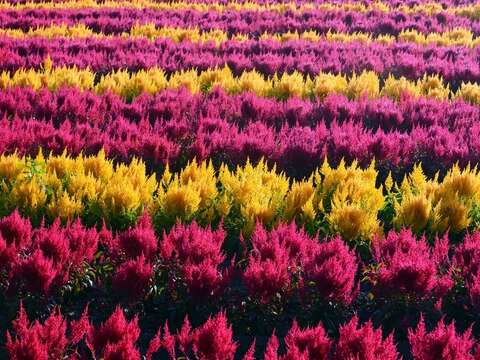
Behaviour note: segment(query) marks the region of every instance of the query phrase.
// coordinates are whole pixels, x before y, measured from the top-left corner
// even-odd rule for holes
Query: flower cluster
[[[330,73],[320,73],[311,79],[296,71],[291,74],[285,73],[266,77],[255,70],[242,72],[237,78],[228,66],[213,69],[209,68],[199,74],[196,70],[175,71],[168,75],[160,68],[153,67],[146,70],[140,70],[132,74],[125,70],[119,70],[106,74],[95,84],[95,73],[87,69],[78,69],[74,67],[52,67],[45,64],[43,70],[21,69],[14,72],[2,72],[0,79],[0,89],[18,86],[28,86],[38,91],[43,85],[52,91],[67,86],[72,86],[81,89],[93,90],[100,94],[111,92],[129,100],[144,93],[155,94],[165,89],[174,89],[184,87],[193,93],[204,92],[219,87],[232,94],[244,92],[252,92],[259,96],[265,96],[283,100],[293,97],[307,98],[314,97],[323,98],[329,94],[342,94],[351,99],[358,99],[365,97],[370,99],[386,96],[397,100],[404,93],[414,97],[419,96],[431,97],[437,99],[461,98],[476,103],[480,97],[480,87],[474,83],[462,84],[456,92],[452,92],[439,75],[424,76],[416,81],[408,80],[404,77],[388,76],[383,87],[380,87],[380,77],[374,72],[365,70],[348,78],[344,76]]]
[[[6,347],[11,359],[44,359],[85,356],[100,356],[104,359],[141,359],[141,352],[137,343],[141,333],[137,316],[129,321],[119,306],[104,323],[94,327],[88,317],[88,309],[85,310],[79,320],[67,321],[57,308],[43,323],[36,321],[30,324],[25,310],[21,307],[17,318],[13,324],[14,335],[7,331]],[[401,359],[391,334],[384,339],[381,328],[375,329],[370,321],[360,325],[358,317],[354,316],[350,321],[341,327],[338,340],[334,341],[328,336],[321,324],[303,329],[294,321],[284,340],[286,349],[284,354],[279,355],[279,341],[275,333],[269,338],[263,357],[267,360],[336,359],[342,360],[357,359],[367,360],[382,358],[393,360]],[[150,340],[145,356],[148,360],[161,353],[167,359],[175,359],[179,356],[195,359],[233,359],[238,356],[238,342],[234,340],[234,334],[225,314],[222,311],[194,329],[187,317],[177,333],[172,333],[167,323],[161,326],[154,338]],[[441,320],[431,332],[427,331],[422,317],[416,329],[409,329],[408,337],[413,358],[421,360],[438,359],[445,360],[450,359],[473,360],[473,348],[475,343],[469,330],[462,334],[456,332],[454,324],[446,325]],[[256,344],[254,340],[243,359],[248,360],[255,359],[254,355]]]

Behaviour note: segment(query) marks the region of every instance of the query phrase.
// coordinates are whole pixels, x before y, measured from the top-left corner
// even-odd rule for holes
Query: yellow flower
[[[316,184],[316,191],[314,205],[319,212],[323,212],[332,231],[342,234],[346,240],[353,240],[357,239],[370,240],[378,233],[380,227],[377,216],[384,203],[384,199],[381,187],[377,188],[376,183],[377,174],[373,161],[367,169],[361,169],[355,161],[347,168],[342,160],[336,169],[331,168],[326,160],[319,170],[315,173],[314,178]]]
[[[38,179],[35,175],[32,179],[28,180],[19,181],[14,184],[11,194],[11,198],[14,205],[19,208],[27,212],[35,212],[41,209],[45,206],[47,200],[47,196],[45,192],[43,187],[39,183]]]
[[[104,181],[108,180],[114,174],[113,166],[112,162],[106,159],[104,150],[103,149],[95,156],[89,156],[82,159],[83,166],[83,170],[86,175],[93,175],[94,177]]]
[[[311,179],[308,181],[294,182],[285,200],[285,220],[289,221],[293,219],[298,215],[305,215],[307,219],[312,220],[315,216],[315,211],[313,207],[313,202],[314,192],[313,183]]]
[[[402,200],[401,204],[395,202],[395,211],[396,215],[394,221],[394,223],[397,228],[406,227],[410,227],[416,234],[424,230],[431,216],[432,206],[431,201],[423,195],[413,195],[415,196],[408,197]]]
[[[25,168],[25,164],[23,160],[19,158],[16,154],[12,155],[6,155],[8,156],[2,155],[0,157],[0,178],[7,180],[13,180],[20,176]]]
[[[179,218],[185,220],[189,220],[195,215],[209,219],[213,216],[214,203],[218,193],[215,172],[212,163],[203,162],[199,165],[194,159],[178,174],[172,176],[167,166],[162,181],[162,185],[157,195],[158,210],[168,217]]]
[[[275,166],[270,170],[265,162],[262,159],[255,167],[248,161],[245,167],[237,167],[236,172],[231,172],[226,166],[222,166],[219,173],[219,181],[225,190],[225,194],[231,199],[232,207],[238,208],[246,223],[245,232],[250,230],[257,219],[269,224],[276,221],[276,216],[281,210],[284,205],[285,198],[289,190],[289,183],[284,174],[277,174]]]
[[[81,214],[83,210],[83,206],[81,201],[75,199],[69,196],[67,192],[64,191],[54,197],[54,199],[47,205],[47,210],[50,216],[54,218],[59,217],[63,220],[69,220],[73,219]]]
[[[46,162],[46,172],[56,173],[59,178],[63,178],[68,175],[78,171],[78,167],[81,166],[82,162],[78,162],[75,158],[68,157],[66,150],[59,156],[49,156]]]

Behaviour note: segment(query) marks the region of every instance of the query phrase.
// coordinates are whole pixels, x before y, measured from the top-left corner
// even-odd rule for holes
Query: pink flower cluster
[[[41,68],[45,57],[38,54],[48,54],[56,67],[66,66],[70,67],[85,68],[101,73],[127,68],[131,71],[159,67],[168,73],[195,68],[200,71],[228,65],[236,76],[245,71],[255,70],[265,76],[272,76],[276,73],[290,73],[298,70],[304,75],[312,77],[321,72],[340,73],[350,75],[367,70],[373,71],[383,77],[389,74],[414,80],[420,78],[426,73],[438,74],[447,81],[457,86],[464,82],[476,82],[480,80],[480,67],[476,58],[477,54],[476,49],[466,46],[426,46],[422,44],[395,42],[388,44],[358,42],[346,42],[290,40],[281,43],[266,39],[254,39],[247,41],[227,40],[217,47],[210,42],[204,43],[192,43],[188,41],[177,43],[168,38],[152,40],[141,38],[78,38],[66,40],[61,38],[40,38],[36,37],[24,39],[0,37],[0,71],[14,71],[25,68]]]
[[[137,343],[141,334],[138,316],[128,320],[121,308],[117,307],[111,316],[101,324],[96,326],[89,320],[87,307],[79,320],[67,321],[57,308],[42,324],[38,321],[30,322],[22,305],[17,318],[13,323],[13,334],[7,331],[6,340],[6,348],[11,360],[32,359],[42,360],[66,358],[74,360],[91,356],[108,360],[134,360],[142,358],[141,351]],[[381,328],[375,329],[371,321],[361,324],[357,316],[353,316],[350,321],[340,327],[338,340],[330,338],[321,324],[301,329],[295,320],[283,340],[285,347],[283,354],[279,354],[279,340],[274,332],[268,341],[262,358],[266,360],[374,360],[378,359],[397,360],[401,359],[392,334],[384,338]],[[167,322],[162,326],[146,348],[145,358],[149,360],[158,355],[174,360],[181,356],[188,359],[209,360],[231,360],[238,357],[238,343],[223,311],[216,315],[209,317],[205,323],[193,329],[187,317],[176,333],[172,333]],[[456,331],[454,323],[446,325],[442,319],[431,331],[427,330],[422,316],[416,329],[409,329],[408,336],[412,355],[414,360],[469,360],[478,359],[479,353],[474,354],[475,343],[469,330],[462,334]],[[249,349],[243,356],[243,360],[254,360],[259,351],[254,340]]]
[[[437,238],[433,248],[428,245],[424,236],[417,240],[410,230],[404,229],[397,233],[392,231],[387,234],[385,238],[376,238],[373,245],[373,254],[375,262],[374,270],[370,274],[370,280],[376,293],[385,296],[405,296],[420,299],[431,296],[441,297],[452,288],[453,284],[448,256],[449,244],[447,234],[442,238]]]
[[[335,165],[342,157],[350,161],[355,159],[364,165],[376,158],[378,168],[390,169],[393,164],[399,173],[420,161],[429,175],[458,161],[461,166],[480,163],[480,125],[475,121],[480,115],[480,108],[460,101],[447,102],[438,100],[405,98],[398,102],[385,98],[352,101],[343,96],[331,95],[319,102],[292,98],[285,102],[259,97],[249,93],[231,96],[218,89],[209,94],[190,94],[187,90],[164,91],[154,96],[145,94],[128,103],[111,94],[100,95],[69,88],[60,89],[53,93],[44,89],[37,92],[27,88],[15,88],[0,92],[0,152],[36,155],[39,149],[60,155],[66,148],[70,155],[96,153],[103,147],[108,158],[128,162],[134,156],[140,157],[152,168],[166,165],[179,166],[184,158],[210,159],[236,164],[244,163],[248,157],[254,161],[263,156],[290,175],[301,177],[307,176],[327,158]]]
[[[305,281],[314,283],[316,293],[325,300],[329,300],[341,303],[350,303],[354,296],[355,278],[358,266],[355,254],[338,238],[320,243],[306,234],[303,230],[297,230],[296,225],[293,223],[289,225],[281,225],[269,232],[264,229],[261,224],[257,224],[256,229],[251,237],[252,249],[248,257],[248,264],[242,277],[250,295],[258,298],[263,302],[269,302],[275,294],[287,294],[296,288],[302,288]]]
[[[58,219],[49,227],[42,226],[38,229],[33,230],[29,220],[22,218],[16,210],[11,215],[0,220],[0,269],[5,270],[8,282],[8,291],[13,292],[19,289],[24,289],[31,292],[37,292],[47,295],[54,289],[64,285],[69,279],[71,274],[82,270],[82,262],[91,262],[97,250],[99,240],[99,236],[96,230],[85,228],[78,220],[62,228]]]
[[[314,30],[320,33],[335,32],[363,32],[375,34],[388,34],[396,36],[402,31],[413,28],[422,33],[444,32],[452,28],[469,28],[476,37],[480,32],[480,25],[476,19],[444,12],[431,16],[426,13],[406,13],[394,10],[386,12],[378,10],[365,12],[345,10],[306,9],[302,12],[286,11],[280,17],[277,11],[270,10],[262,11],[254,11],[247,9],[237,11],[232,9],[219,12],[212,9],[206,12],[190,9],[175,9],[159,11],[155,9],[115,8],[95,8],[76,9],[64,8],[17,10],[4,11],[0,19],[0,26],[4,28],[25,29],[41,27],[53,24],[70,26],[84,24],[96,32],[103,32],[107,34],[119,34],[129,31],[135,23],[153,23],[158,27],[166,26],[188,28],[196,27],[203,31],[215,29],[221,29],[230,34],[247,33],[258,36],[265,32],[274,33],[284,33],[290,31],[304,32],[310,30]]]
[[[0,273],[3,290],[9,295],[19,291],[46,296],[55,295],[63,286],[83,277],[87,269],[95,270],[106,265],[114,270],[101,273],[95,279],[95,286],[112,288],[114,294],[136,301],[146,296],[154,285],[165,285],[170,294],[179,293],[190,298],[203,301],[216,297],[230,297],[233,287],[245,289],[249,299],[267,305],[274,299],[289,299],[299,295],[306,301],[318,300],[348,305],[357,298],[360,292],[371,291],[376,297],[385,299],[396,298],[410,302],[434,300],[438,304],[446,294],[450,293],[456,283],[466,288],[471,305],[480,307],[480,233],[466,234],[464,242],[455,247],[450,258],[448,236],[435,239],[433,247],[428,244],[425,237],[417,238],[410,230],[392,231],[374,240],[372,247],[373,260],[363,264],[363,277],[360,282],[359,257],[339,237],[321,240],[308,234],[294,224],[280,224],[268,232],[259,222],[250,238],[240,240],[243,250],[227,256],[224,250],[226,234],[221,225],[216,229],[200,227],[197,223],[175,225],[158,240],[149,215],[145,213],[134,227],[114,233],[104,227],[100,230],[86,228],[78,221],[61,226],[59,219],[51,225],[33,229],[29,220],[23,218],[16,212],[0,220]]]

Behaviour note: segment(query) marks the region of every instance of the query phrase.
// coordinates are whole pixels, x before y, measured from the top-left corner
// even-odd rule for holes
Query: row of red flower
[[[417,162],[422,162],[424,171],[430,175],[457,162],[463,165],[480,163],[480,143],[479,108],[462,102],[449,103],[430,99],[404,99],[398,103],[387,99],[349,101],[345,96],[331,95],[322,102],[313,102],[296,99],[281,102],[248,94],[229,96],[219,89],[208,95],[192,95],[186,91],[165,91],[155,96],[143,95],[135,99],[132,104],[127,104],[118,97],[110,94],[99,96],[90,92],[81,92],[77,89],[62,89],[57,92],[41,91],[37,93],[29,89],[16,89],[0,92],[0,117],[6,118],[0,122],[0,153],[14,152],[35,156],[40,148],[59,155],[66,149],[70,155],[97,153],[103,147],[108,157],[127,162],[134,156],[140,157],[150,167],[155,169],[169,163],[172,168],[180,167],[185,159],[213,159],[214,163],[244,164],[247,158],[255,162],[262,157],[276,163],[279,169],[298,178],[308,176],[327,157],[333,165],[343,158],[349,161],[355,159],[365,166],[375,159],[379,170],[389,171],[392,165],[396,166],[395,174],[401,174]]]
[[[233,298],[232,293],[239,294],[240,302],[246,300],[265,305],[278,298],[287,299],[300,295],[304,302],[317,300],[347,305],[358,298],[359,293],[367,293],[376,299],[439,300],[456,285],[466,289],[472,306],[480,305],[480,232],[465,236],[463,243],[450,247],[448,237],[436,238],[432,247],[423,236],[419,239],[407,229],[397,233],[392,231],[382,238],[375,239],[372,249],[372,259],[362,259],[339,238],[318,240],[292,224],[282,224],[268,232],[260,224],[249,239],[228,236],[221,226],[217,229],[203,228],[194,223],[189,225],[177,224],[158,241],[149,217],[146,213],[135,227],[114,234],[104,227],[101,231],[85,228],[79,221],[62,226],[59,222],[33,230],[30,223],[16,212],[0,220],[0,273],[3,289],[9,294],[25,293],[47,295],[56,295],[74,287],[83,290],[88,287],[112,288],[115,294],[124,296],[131,301],[156,295],[150,291],[155,286],[163,286],[169,295],[178,294],[200,301],[215,297]]]
[[[106,360],[123,359],[135,360],[142,358],[137,343],[141,333],[138,317],[128,320],[119,306],[104,323],[94,326],[89,319],[87,307],[78,321],[67,321],[58,310],[54,312],[42,323],[36,321],[30,324],[25,310],[21,306],[18,318],[13,322],[14,336],[7,332],[6,348],[12,360],[35,359],[39,360],[56,359],[78,359],[90,356]],[[286,349],[279,352],[279,341],[274,331],[268,341],[262,358],[266,360],[305,360],[309,359],[322,360],[326,359],[347,360],[372,360],[376,359],[391,360],[401,359],[392,334],[385,338],[382,335],[382,329],[375,329],[371,321],[361,324],[358,317],[354,316],[349,322],[340,327],[338,340],[334,341],[326,332],[322,325],[301,329],[295,320],[283,340]],[[187,317],[177,333],[171,333],[167,322],[159,329],[155,337],[150,341],[145,355],[147,360],[163,354],[163,358],[176,359],[179,354],[188,359],[229,360],[240,357],[238,342],[234,340],[233,331],[224,312],[219,313],[193,329]],[[480,358],[480,350],[474,350],[475,342],[472,338],[470,329],[463,333],[456,332],[454,322],[447,326],[442,319],[431,331],[427,330],[422,316],[416,328],[409,329],[408,336],[411,354],[415,360],[471,360]],[[254,339],[247,352],[243,354],[243,360],[253,360],[262,354]]]

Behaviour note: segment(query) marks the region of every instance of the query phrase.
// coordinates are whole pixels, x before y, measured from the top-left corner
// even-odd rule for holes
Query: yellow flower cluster
[[[22,212],[34,216],[60,217],[65,220],[74,218],[84,213],[88,207],[95,207],[100,211],[100,215],[106,218],[127,215],[135,216],[152,203],[157,184],[154,176],[147,176],[145,166],[141,161],[135,159],[128,165],[121,164],[116,166],[111,161],[106,159],[104,153],[100,152],[97,156],[86,156],[70,157],[65,154],[58,156],[51,156],[45,159],[41,153],[33,159],[11,155],[0,157],[0,181],[3,189],[2,200],[10,209],[19,208]]]
[[[477,169],[466,168],[463,172],[455,165],[446,175],[442,182],[438,181],[437,177],[432,180],[427,180],[420,167],[416,166],[409,176],[405,178],[399,188],[400,200],[395,201],[395,213],[394,224],[398,227],[409,226],[416,232],[421,232],[428,229],[437,232],[453,231],[458,232],[467,228],[471,221],[471,212],[480,200],[480,177]]]
[[[0,3],[0,9],[5,10],[52,9],[117,8],[150,9],[163,11],[168,10],[193,10],[201,12],[214,11],[218,12],[231,11],[274,11],[282,13],[287,11],[302,12],[317,9],[323,11],[352,11],[362,13],[377,11],[387,13],[393,11],[397,11],[409,14],[419,14],[434,15],[445,12],[459,16],[467,17],[475,20],[480,18],[480,4],[475,4],[464,6],[452,6],[445,9],[437,2],[433,2],[414,5],[402,5],[394,7],[385,2],[377,1],[367,4],[358,2],[332,3],[317,3],[313,2],[299,3],[292,2],[278,3],[259,3],[252,1],[229,2],[225,3],[216,2],[208,3],[193,3],[185,1],[165,2],[159,2],[152,0],[122,0],[118,1],[110,0],[99,2],[95,0],[68,0],[63,2],[41,1],[28,1],[24,3],[13,3],[5,1]]]
[[[81,70],[74,67],[52,67],[51,60],[47,57],[43,70],[19,70],[13,73],[3,71],[0,75],[0,89],[18,86],[23,87],[31,87],[36,90],[45,87],[53,91],[61,87],[67,86],[93,90],[100,94],[111,92],[130,100],[143,92],[154,94],[168,88],[172,89],[184,87],[193,93],[206,92],[217,86],[232,94],[248,91],[253,92],[260,96],[273,97],[284,99],[291,97],[312,98],[317,97],[321,99],[332,93],[342,94],[354,100],[364,96],[375,98],[383,95],[397,100],[404,92],[414,96],[434,97],[439,99],[460,98],[475,104],[480,104],[480,85],[470,83],[461,85],[456,92],[452,92],[441,77],[434,75],[426,76],[416,81],[388,76],[383,86],[380,85],[380,78],[375,72],[367,71],[348,77],[339,74],[321,73],[313,78],[307,77],[298,72],[265,77],[254,70],[242,73],[239,77],[235,77],[229,67],[217,68],[200,72],[193,70],[175,72],[168,76],[160,69],[156,68],[130,73],[125,70],[119,70],[105,75],[95,84],[95,73],[87,69]]]
[[[172,174],[167,166],[158,184],[154,175],[148,176],[143,162],[135,159],[128,165],[123,164],[115,165],[101,152],[95,156],[70,157],[66,154],[44,158],[41,152],[35,159],[9,155],[0,155],[0,201],[3,210],[11,211],[15,208],[32,217],[59,217],[65,220],[92,213],[97,216],[94,220],[106,219],[135,220],[144,209],[148,209],[162,225],[171,224],[177,220],[190,221],[194,219],[206,224],[219,219],[229,219],[248,236],[258,220],[270,227],[281,221],[294,221],[331,234],[341,234],[345,240],[368,243],[377,234],[382,233],[382,221],[392,221],[396,228],[409,227],[418,233],[429,231],[434,233],[459,232],[477,225],[480,200],[480,174],[477,169],[452,167],[443,178],[427,179],[418,165],[398,184],[394,184],[390,177],[381,185],[377,184],[378,176],[374,163],[364,170],[355,162],[348,166],[342,161],[335,169],[326,162],[307,179],[294,181],[262,161],[255,165],[250,162],[233,170],[222,164],[217,173],[211,163],[193,161],[180,171]],[[388,220],[382,219],[382,212],[390,203],[394,215]]]
[[[210,221],[214,215],[215,205],[218,198],[217,180],[213,166],[211,162],[207,164],[206,162],[199,164],[194,160],[177,174],[171,174],[168,165],[160,182],[154,206],[154,212],[164,218],[173,220],[180,219],[186,221],[193,219]]]
[[[442,33],[430,33],[425,35],[413,29],[400,32],[398,36],[386,35],[373,36],[368,33],[357,32],[353,33],[345,33],[329,32],[321,34],[313,30],[302,32],[270,33],[266,32],[261,35],[259,39],[280,42],[296,40],[303,40],[311,42],[327,41],[345,43],[358,42],[367,44],[371,43],[390,44],[397,42],[404,42],[422,45],[453,46],[462,46],[475,47],[480,44],[480,38],[475,36],[470,30],[462,28],[454,28]],[[228,33],[219,29],[203,31],[197,28],[157,27],[151,23],[146,24],[134,24],[130,30],[121,34],[119,38],[146,38],[153,40],[160,38],[167,38],[178,43],[184,41],[196,43],[214,42],[217,46],[231,39],[238,41],[246,41],[256,39],[248,34],[237,33],[230,37]],[[117,36],[95,32],[84,24],[69,26],[63,24],[29,29],[26,33],[21,29],[0,29],[0,35],[16,38],[38,37],[47,38],[84,38],[88,37],[99,38],[112,38]]]
[[[355,161],[347,168],[342,160],[336,169],[332,169],[325,160],[323,166],[314,174],[314,180],[316,187],[314,207],[323,212],[330,227],[335,233],[339,233],[347,240],[361,239],[368,240],[380,233],[381,229],[377,214],[384,205],[384,200],[382,189],[376,186],[377,173],[373,161],[367,169],[361,169]]]
[[[277,174],[275,167],[270,170],[265,162],[261,161],[258,165],[254,166],[249,162],[243,167],[237,167],[236,171],[231,171],[225,166],[220,167],[219,178],[220,183],[223,188],[227,203],[231,204],[230,209],[223,206],[224,216],[228,216],[229,212],[237,209],[245,222],[243,229],[247,234],[253,230],[256,220],[260,220],[264,224],[272,224],[281,219],[281,211],[286,197],[289,191],[289,181],[284,174]]]

